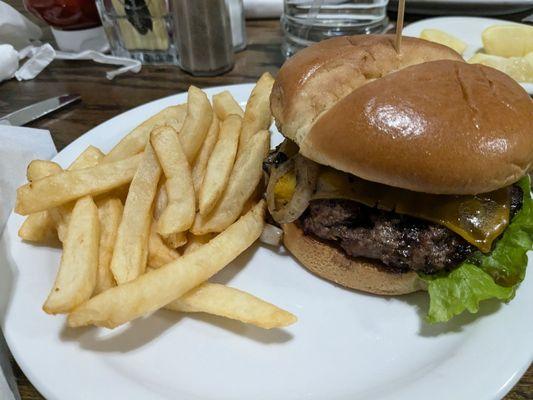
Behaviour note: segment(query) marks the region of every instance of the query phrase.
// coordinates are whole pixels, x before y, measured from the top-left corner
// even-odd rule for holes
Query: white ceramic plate
[[[216,280],[246,290],[293,312],[299,317],[298,323],[288,329],[267,331],[220,318],[201,315],[182,315],[161,311],[113,331],[90,328],[78,330],[66,330],[64,316],[51,317],[40,310],[53,282],[61,251],[22,243],[15,234],[23,218],[12,214],[0,247],[10,263],[0,268],[0,313],[6,338],[16,359],[26,375],[48,400],[109,399],[196,399],[273,399],[385,399],[480,400],[501,398],[514,384],[533,360],[533,323],[531,309],[533,302],[533,279],[529,275],[511,304],[486,303],[478,316],[462,315],[447,325],[429,326],[421,319],[427,308],[427,296],[423,293],[396,298],[379,297],[343,289],[313,276],[282,250],[255,246],[216,276]],[[165,106],[185,102],[185,94],[179,94],[144,105],[116,117],[93,129],[63,150],[55,160],[66,167],[89,143],[107,151],[129,130]],[[238,85],[207,90],[211,94],[227,89],[242,103],[248,98],[252,85]],[[276,133],[274,142],[282,137]]]
[[[467,60],[471,58],[474,54],[483,48],[481,37],[482,32],[488,27],[493,25],[514,24],[511,22],[494,19],[471,17],[437,17],[423,20],[410,24],[404,28],[403,33],[405,36],[418,37],[423,30],[429,28],[438,29],[449,33],[465,42],[468,46],[463,56]],[[530,95],[533,95],[533,83],[519,83]]]

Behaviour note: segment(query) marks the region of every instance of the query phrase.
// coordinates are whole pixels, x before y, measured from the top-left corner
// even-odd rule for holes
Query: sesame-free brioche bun
[[[284,63],[277,76],[271,93],[271,109],[278,126],[285,136],[298,143],[307,133],[311,125],[319,116],[357,88],[405,67],[429,61],[445,59],[462,61],[462,57],[456,52],[448,47],[421,39],[409,37],[402,37],[401,57],[394,48],[394,35],[357,35],[334,38],[319,42],[300,51]]]
[[[424,283],[415,272],[398,273],[387,271],[386,267],[377,261],[348,257],[342,250],[304,234],[295,223],[282,225],[284,233],[283,241],[288,250],[299,260],[301,264],[312,272],[321,277],[346,287],[380,295],[398,295],[410,293],[425,289]]]
[[[526,92],[510,77],[490,67],[467,64],[451,49],[415,38],[403,38],[401,57],[397,55],[391,43],[392,38],[386,35],[339,38],[319,43],[297,54],[283,66],[275,83],[271,98],[271,107],[280,131],[299,145],[301,154],[317,162],[374,182],[421,192],[439,194],[474,194],[492,191],[514,183],[530,170],[533,160],[533,103]]]

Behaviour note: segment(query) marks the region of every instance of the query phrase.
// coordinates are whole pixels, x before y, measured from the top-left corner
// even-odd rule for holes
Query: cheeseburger
[[[459,54],[445,46],[415,38],[403,37],[401,54],[397,53],[390,35],[364,35],[326,40],[301,51],[282,66],[271,93],[271,107],[278,129],[287,139],[264,161],[268,174],[267,199],[271,217],[284,229],[284,244],[303,265],[316,274],[343,286],[381,295],[399,295],[427,289],[430,297],[429,322],[445,321],[465,310],[476,313],[480,301],[492,298],[509,301],[525,275],[528,251],[533,244],[533,213],[528,173],[533,161],[533,102],[525,91],[507,75],[489,67],[465,63]]]

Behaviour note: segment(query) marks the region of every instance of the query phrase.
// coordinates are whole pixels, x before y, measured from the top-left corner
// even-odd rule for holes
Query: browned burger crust
[[[306,235],[294,224],[284,224],[283,228],[284,232],[284,244],[299,261],[304,266],[317,275],[321,277],[346,287],[380,295],[398,295],[410,293],[425,289],[423,283],[415,272],[397,273],[387,272],[380,263],[364,259],[352,258],[347,257],[343,251]]]
[[[402,42],[402,55],[398,55],[394,46],[394,35],[358,35],[354,36],[343,36],[322,41],[300,51],[284,63],[276,78],[271,95],[271,110],[278,126],[285,136],[297,142],[300,136],[306,133],[316,118],[353,90],[374,80],[405,67],[429,61],[445,59],[463,61],[462,57],[457,52],[443,45],[412,37],[403,37]]]
[[[301,154],[321,164],[327,165],[371,181],[421,192],[440,194],[474,194],[488,192],[514,183],[530,169],[533,158],[533,102],[523,88],[508,76],[490,67],[446,60],[440,60],[408,67],[362,86],[338,102],[316,121],[307,135],[299,142]]]

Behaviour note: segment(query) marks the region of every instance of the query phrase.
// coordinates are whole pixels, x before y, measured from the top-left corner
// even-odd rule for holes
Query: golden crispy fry
[[[160,182],[156,196],[154,207],[154,217],[156,221],[158,220],[166,207],[168,203],[168,197],[165,185],[166,181],[164,176],[162,176]]]
[[[262,177],[262,162],[269,148],[269,143],[270,135],[268,131],[260,131],[249,140],[243,153],[238,157],[234,167],[227,186],[221,198],[209,216],[205,217],[197,213],[191,232],[196,235],[202,235],[211,232],[221,232],[238,218],[242,211],[246,201],[252,194],[256,188]]]
[[[197,235],[189,234],[188,237],[188,241],[186,246],[184,249],[183,254],[187,254],[193,251],[206,244],[217,235],[209,232],[208,234],[196,236]]]
[[[36,213],[31,214],[25,219],[18,232],[18,236],[24,240],[38,243],[56,245],[58,240],[57,233],[54,222],[48,210],[44,210]]]
[[[31,182],[62,172],[63,170],[60,165],[52,161],[46,160],[32,160],[28,165],[26,173],[27,179],[30,183]]]
[[[215,95],[214,95],[212,99],[213,103],[213,108],[218,118],[222,121],[232,114],[238,115],[243,118],[244,112],[240,106],[233,97],[229,91],[224,91]]]
[[[48,209],[39,212],[31,214],[24,221],[18,232],[19,237],[23,240],[46,244],[44,243],[54,244],[57,240],[57,233],[55,223]],[[62,171],[62,168],[55,162],[43,160],[34,160],[28,165],[27,172],[27,179],[31,182],[53,175]]]
[[[194,187],[195,193],[199,193],[200,188],[203,180],[208,161],[215,145],[218,139],[219,133],[219,120],[215,113],[213,115],[213,119],[203,144],[195,160],[194,165],[192,171],[192,176]]]
[[[219,271],[255,242],[262,232],[264,222],[265,204],[263,200],[251,211],[242,217],[225,231],[205,245],[196,250],[158,269],[140,276],[135,280],[110,289],[94,297],[78,307],[69,315],[68,326],[75,327],[92,324],[112,328],[154,311],[163,307],[199,285]]]
[[[156,126],[169,125],[179,131],[181,128],[186,115],[187,105],[185,104],[167,107],[138,126],[127,135],[105,156],[102,162],[105,163],[112,162],[128,158],[143,151],[149,139],[150,133]]]
[[[118,199],[124,204],[126,200],[129,190],[129,183],[126,184],[121,186],[101,195],[95,197],[95,200],[103,199],[108,198],[116,198]]]
[[[271,124],[270,95],[274,81],[273,77],[267,72],[262,75],[252,91],[247,103],[243,118],[241,134],[239,144],[239,152],[243,151],[247,142],[253,135],[261,130],[268,130]]]
[[[156,221],[158,220],[166,207],[168,203],[168,198],[166,188],[164,182],[161,185],[160,183],[156,197],[154,209],[154,217]],[[166,246],[172,249],[179,248],[187,243],[187,236],[185,232],[181,232],[177,233],[174,233],[162,238],[163,241]],[[164,176],[162,180],[164,181]]]
[[[192,179],[190,166],[180,144],[180,140],[176,132],[171,127],[165,126],[156,129],[152,131],[151,142],[162,168],[166,178],[165,184],[168,202],[157,222],[157,230],[160,235],[165,236],[188,230],[194,221],[195,211],[195,194]]]
[[[172,249],[176,249],[183,246],[187,243],[187,236],[186,232],[177,232],[179,233],[174,233],[167,236],[163,237],[163,240],[166,245],[167,246]]]
[[[158,268],[169,263],[178,258],[181,255],[175,250],[166,246],[161,237],[156,230],[156,225],[155,220],[151,225],[149,242],[148,249],[148,260],[147,265],[153,268]]]
[[[206,94],[201,90],[191,85],[188,92],[187,114],[179,135],[183,150],[190,164],[192,164],[205,138],[212,120],[213,112]]]
[[[161,171],[159,163],[150,143],[146,145],[142,159],[132,180],[124,208],[123,215],[118,231],[110,267],[116,281],[119,285],[132,280],[144,273],[147,261],[149,232],[152,219],[152,207],[156,193]]]
[[[51,216],[54,221],[59,239],[62,243],[65,239],[69,221],[72,210],[74,206],[75,202],[71,202],[49,210]],[[100,162],[104,155],[99,149],[93,146],[89,146],[85,151],[80,154],[68,168],[69,171],[78,170],[95,166]]]
[[[19,235],[22,239],[36,242],[54,244],[58,237],[64,240],[68,221],[68,214],[72,211],[73,203],[65,210],[63,206],[29,215],[19,230]],[[56,162],[41,160],[34,160],[29,165],[27,171],[27,175],[29,182],[33,181],[62,172],[62,168]],[[103,153],[94,146],[89,146],[69,167],[69,169],[80,169],[95,165],[103,157]]]
[[[199,194],[199,208],[201,216],[207,216],[215,206],[222,194],[226,186],[234,164],[237,151],[242,119],[239,116],[232,114],[221,123],[219,136],[208,162],[206,170]]]
[[[288,326],[296,322],[297,318],[292,314],[252,295],[240,290],[219,284],[205,283],[190,291],[180,298],[168,304],[165,308],[173,311],[190,312],[202,312],[220,316],[236,320],[266,329],[279,328]]]
[[[241,212],[241,214],[247,213],[263,196],[265,192],[266,186],[264,180],[264,175],[260,180],[254,191],[250,197],[248,198],[244,204],[243,209]]]
[[[74,208],[70,222],[67,236],[64,244],[60,267],[53,287],[43,307],[44,311],[50,314],[66,313],[90,298],[94,290],[98,265],[98,251],[100,231],[97,208],[92,199],[88,196],[79,200]]]
[[[113,253],[116,238],[118,229],[122,216],[123,210],[123,206],[120,200],[116,198],[106,198],[98,202],[98,213],[100,224],[99,256],[97,277],[94,291],[94,295],[104,291],[116,285],[113,275],[110,269],[110,264]]]
[[[73,201],[63,205],[49,209],[48,211],[56,228],[58,237],[61,243],[66,239],[69,221],[73,209],[76,202],[77,201]]]
[[[68,170],[73,170],[86,168],[95,166],[104,158],[105,154],[99,149],[91,145],[86,148],[72,163],[68,168]]]
[[[17,191],[17,197],[15,211],[20,214],[25,215],[55,207],[84,196],[103,193],[127,183],[132,179],[143,155],[139,154],[130,158],[112,163],[100,165],[95,167],[72,171],[65,171],[22,186]]]

